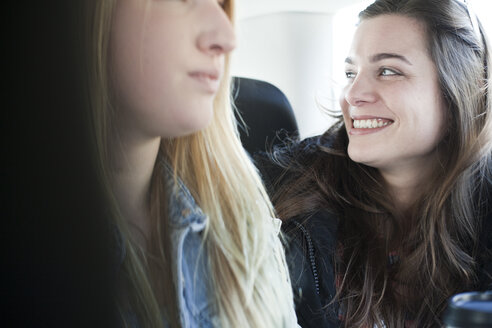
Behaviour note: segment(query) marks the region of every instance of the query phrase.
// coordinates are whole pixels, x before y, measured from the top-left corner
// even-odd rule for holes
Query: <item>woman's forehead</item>
[[[381,15],[376,17],[362,20],[356,30],[350,51],[350,56],[364,55],[373,56],[379,53],[394,53],[413,54],[428,53],[427,48],[427,36],[423,24],[416,19],[400,15]]]

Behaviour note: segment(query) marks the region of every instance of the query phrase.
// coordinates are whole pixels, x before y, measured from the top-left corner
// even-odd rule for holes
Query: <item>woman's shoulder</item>
[[[334,295],[334,285],[331,285],[334,272],[333,261],[337,245],[337,236],[339,219],[336,214],[326,209],[322,209],[304,217],[299,216],[288,220],[282,225],[282,232],[284,233],[287,253],[291,252],[294,256],[288,256],[288,260],[293,261],[293,265],[299,265],[294,269],[300,276],[299,267],[303,267],[302,263],[306,262],[310,268],[310,272],[314,277],[315,288],[318,294],[322,288],[325,298],[331,299]]]
[[[300,250],[304,256],[309,260],[311,266],[316,264],[316,272],[325,274],[329,272],[330,276],[332,272],[333,257],[335,253],[337,242],[338,225],[339,221],[337,215],[333,212],[327,209],[323,209],[302,217],[299,216],[285,221],[281,228],[285,236],[287,249],[291,248]]]
[[[296,311],[299,323],[303,327],[338,327],[337,313],[338,308],[336,303],[332,303],[335,293],[335,274],[333,261],[336,248],[336,234],[338,221],[335,215],[323,209],[306,217],[296,217],[285,222],[282,227],[285,241],[286,258],[288,265],[295,297]]]
[[[266,186],[268,191],[273,191],[275,185],[281,184],[294,179],[302,174],[306,167],[320,155],[321,155],[320,148],[324,147],[329,148],[333,139],[332,135],[325,134],[298,140],[287,139],[283,144],[279,145],[268,151],[263,151],[255,153],[253,157],[255,163]]]
[[[285,221],[282,226],[282,231],[287,235],[292,236],[301,234],[304,236],[308,236],[318,245],[329,245],[333,248],[335,246],[334,241],[336,238],[336,234],[338,227],[338,222],[339,222],[337,214],[329,209],[320,209],[313,213],[300,216]]]

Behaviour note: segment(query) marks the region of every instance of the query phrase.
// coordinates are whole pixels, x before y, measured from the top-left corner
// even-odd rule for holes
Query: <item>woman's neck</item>
[[[431,164],[429,166],[403,170],[380,170],[381,173],[388,186],[390,194],[391,194],[395,202],[396,208],[400,210],[404,214],[408,214],[419,197],[427,188],[427,186],[431,179],[433,170]]]
[[[122,140],[112,148],[113,152],[111,167],[112,172],[112,185],[114,189],[116,199],[123,216],[130,224],[133,236],[142,247],[145,247],[146,241],[150,235],[150,223],[148,199],[151,180],[160,144],[160,138],[137,141]]]

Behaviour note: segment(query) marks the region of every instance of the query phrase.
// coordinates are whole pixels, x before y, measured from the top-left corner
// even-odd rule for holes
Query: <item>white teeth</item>
[[[377,128],[385,126],[386,126],[391,123],[387,121],[385,121],[374,119],[368,119],[366,120],[354,120],[353,123],[353,127],[356,128],[366,128],[370,129],[373,128]]]

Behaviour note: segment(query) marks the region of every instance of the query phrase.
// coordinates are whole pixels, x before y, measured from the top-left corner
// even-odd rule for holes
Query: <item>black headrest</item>
[[[298,128],[295,116],[291,106],[287,98],[283,92],[275,86],[269,83],[264,81],[240,77],[233,77],[233,95],[235,100],[235,104],[247,127],[239,126],[241,140],[244,148],[252,155],[258,151],[270,150],[272,146],[281,142],[280,138],[277,135],[297,137],[298,133]]]

